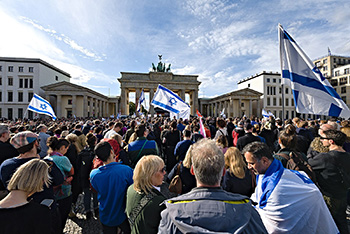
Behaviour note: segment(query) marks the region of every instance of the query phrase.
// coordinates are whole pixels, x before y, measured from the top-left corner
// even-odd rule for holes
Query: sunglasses
[[[331,138],[324,137],[320,136],[320,140],[331,140]]]
[[[158,171],[164,173],[166,171],[166,167],[164,167]]]

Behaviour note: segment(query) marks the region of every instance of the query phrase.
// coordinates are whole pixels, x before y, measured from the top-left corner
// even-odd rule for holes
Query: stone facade
[[[120,105],[121,115],[129,115],[129,92],[135,92],[135,104],[137,103],[141,93],[141,90],[144,89],[144,92],[149,92],[149,100],[151,104],[151,102],[159,84],[160,84],[171,90],[179,95],[184,101],[187,92],[190,96],[191,115],[194,115],[198,106],[198,91],[200,83],[202,83],[197,80],[198,76],[196,75],[176,75],[170,72],[157,72],[141,73],[121,72],[121,77],[117,80],[120,82],[121,94]],[[150,113],[152,117],[154,114],[154,109],[152,105],[150,105]]]

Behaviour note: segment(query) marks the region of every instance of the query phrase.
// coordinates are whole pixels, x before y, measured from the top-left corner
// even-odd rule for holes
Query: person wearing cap
[[[133,170],[128,166],[122,164],[115,161],[115,155],[112,147],[107,141],[102,141],[96,145],[94,151],[96,156],[105,164],[94,170],[90,173],[90,182],[92,186],[98,193],[99,207],[99,217],[102,224],[103,234],[112,233],[117,233],[118,228],[122,229],[123,233],[126,234],[131,232],[129,223],[125,211],[126,207],[125,198],[127,189],[133,182]]]
[[[40,138],[40,144],[41,152],[39,153],[40,157],[40,158],[44,158],[47,154],[48,148],[47,143],[47,139],[51,136],[46,133],[48,129],[46,125],[42,124],[40,124],[37,129],[39,131],[38,138],[39,140]]]
[[[253,142],[258,141],[256,142],[261,142],[260,138],[252,134],[253,128],[253,126],[249,123],[247,123],[244,125],[245,135],[239,138],[238,137],[237,143],[237,147],[241,152],[245,146],[250,143]]]
[[[40,158],[39,154],[40,150],[40,146],[37,134],[29,131],[24,131],[17,134],[11,138],[10,142],[14,148],[18,151],[18,156],[6,160],[1,164],[0,169],[0,179],[3,185],[7,188],[9,182],[12,176],[18,168],[23,164],[31,160]],[[53,233],[58,233],[60,226],[59,218],[56,201],[54,200],[54,196],[53,187],[57,186],[62,184],[64,180],[63,175],[60,170],[52,160],[48,159],[44,161],[50,165],[50,173],[51,183],[48,187],[44,185],[43,191],[39,193],[35,193],[27,199],[33,199],[33,201],[40,204],[44,199],[50,199],[54,201],[51,206],[50,212],[52,216],[52,227]]]

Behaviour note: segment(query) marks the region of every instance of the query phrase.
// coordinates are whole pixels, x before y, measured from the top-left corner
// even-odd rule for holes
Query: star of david
[[[175,98],[174,99],[173,97],[169,99],[169,102],[171,106],[176,105],[177,102]]]
[[[47,107],[46,104],[40,104],[40,108],[44,110],[46,110]]]

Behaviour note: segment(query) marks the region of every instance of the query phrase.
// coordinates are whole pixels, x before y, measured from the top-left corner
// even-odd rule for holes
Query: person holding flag
[[[142,114],[142,104],[145,103],[145,99],[144,90],[142,89],[139,100],[138,99],[137,112],[140,114]]]

